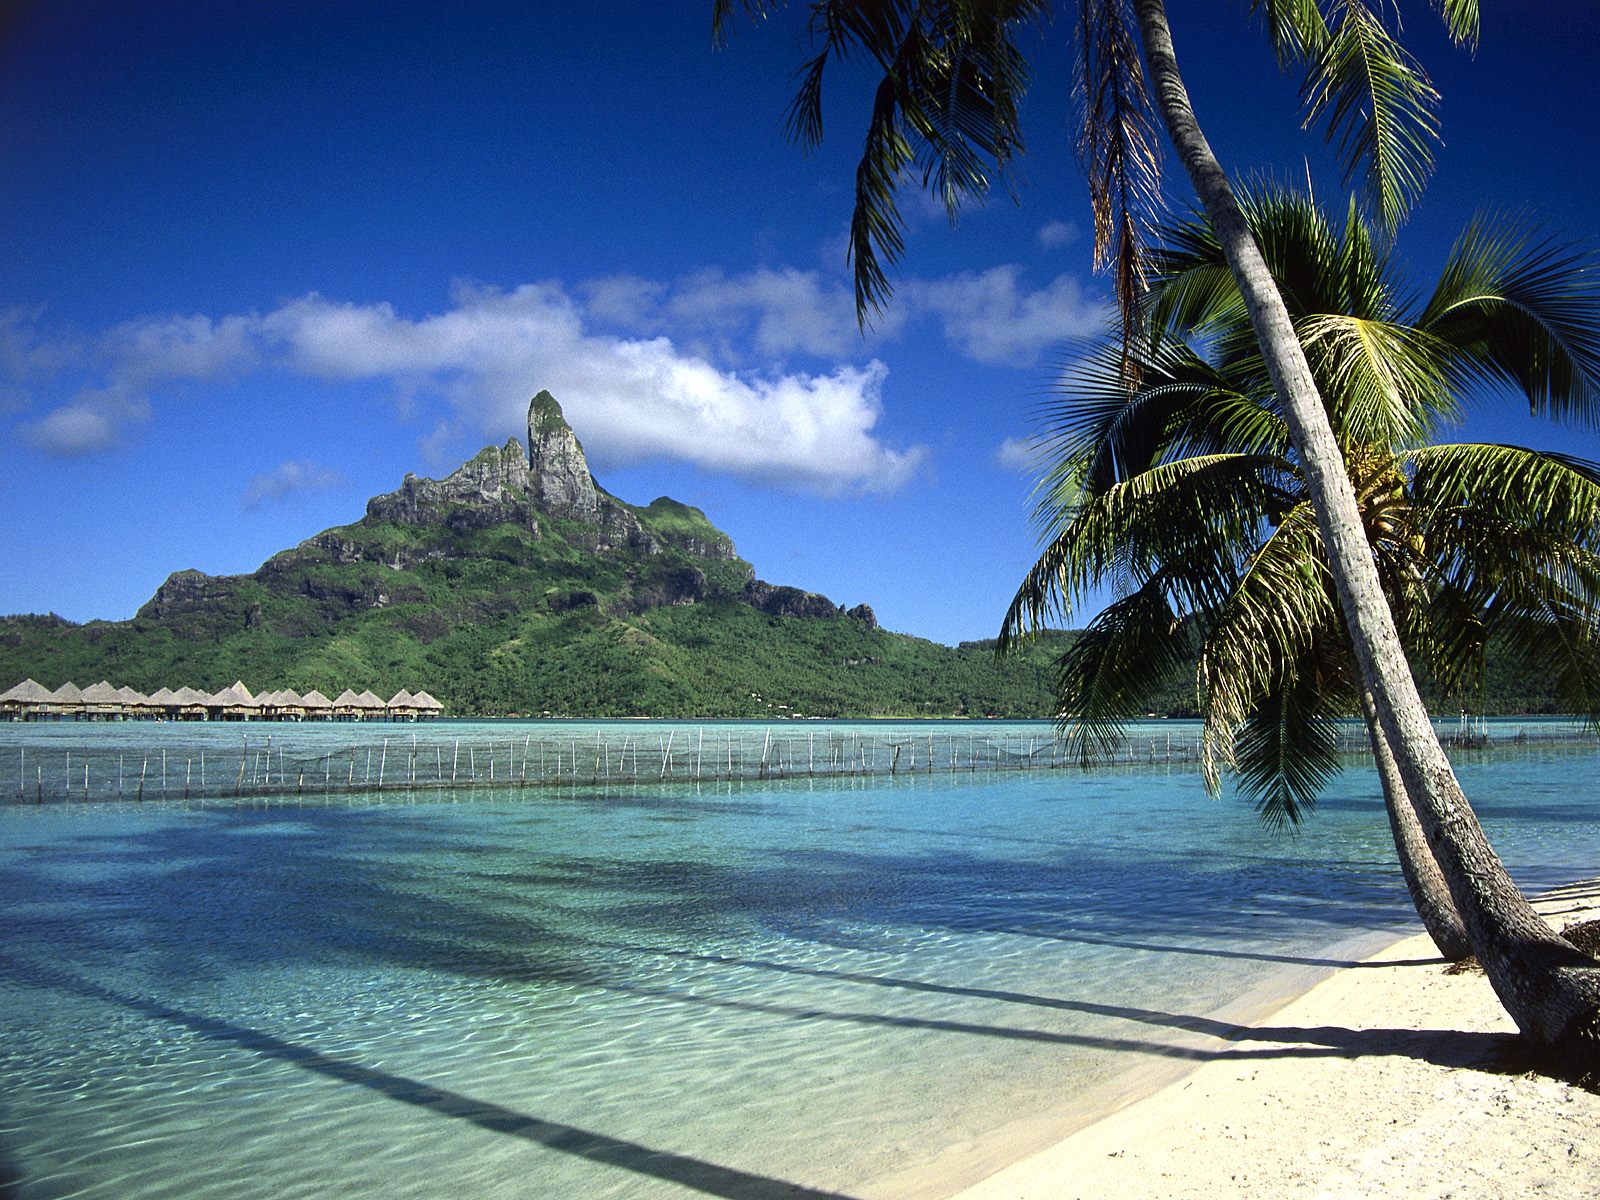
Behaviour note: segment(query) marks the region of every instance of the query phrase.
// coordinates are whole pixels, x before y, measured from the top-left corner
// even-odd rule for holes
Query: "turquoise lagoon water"
[[[1242,802],[1208,800],[1191,770],[1162,766],[1110,770],[435,792],[244,801],[0,804],[0,888],[6,923],[0,971],[0,1190],[7,1198],[732,1197],[935,1194],[983,1166],[983,1149],[1020,1122],[1040,1141],[1130,1077],[1233,1051],[1224,1022],[1414,927],[1368,772],[1347,771],[1301,836],[1265,832]],[[1531,891],[1598,873],[1600,751],[1549,747],[1462,762],[1461,777],[1514,875]]]

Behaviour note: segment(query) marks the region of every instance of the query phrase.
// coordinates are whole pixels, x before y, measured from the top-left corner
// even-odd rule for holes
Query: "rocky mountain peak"
[[[530,401],[527,424],[529,477],[528,488],[535,501],[550,514],[588,524],[597,524],[602,508],[601,494],[590,472],[580,443],[565,419],[559,404],[548,392],[542,390]]]
[[[458,527],[485,527],[507,521],[537,531],[536,513],[525,497],[530,488],[529,466],[521,444],[513,437],[502,447],[487,447],[441,481],[426,479],[408,473],[396,491],[371,498],[366,506],[369,518],[416,526],[448,523]]]

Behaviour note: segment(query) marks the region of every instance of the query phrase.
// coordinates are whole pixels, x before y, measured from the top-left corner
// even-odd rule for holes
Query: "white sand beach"
[[[1481,972],[1448,974],[1424,934],[1393,945],[1358,969],[1343,969],[1270,1015],[1212,1044],[1215,1054],[1185,1076],[958,1192],[959,1200],[1118,1200],[1136,1198],[1323,1198],[1403,1196],[1410,1200],[1451,1197],[1478,1200],[1533,1196],[1588,1200],[1600,1194],[1600,1095],[1510,1066],[1513,1028]],[[1556,928],[1600,915],[1600,880],[1559,889],[1539,899],[1538,908]]]

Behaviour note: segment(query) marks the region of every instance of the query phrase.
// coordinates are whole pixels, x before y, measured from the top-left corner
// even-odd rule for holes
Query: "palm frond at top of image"
[[[822,141],[824,81],[831,63],[859,58],[871,62],[879,76],[857,169],[848,243],[853,272],[857,319],[864,325],[884,307],[894,289],[888,271],[904,254],[905,223],[898,205],[899,190],[913,170],[954,219],[963,203],[980,198],[1006,180],[1009,164],[1024,150],[1018,107],[1031,79],[1028,61],[1015,42],[1020,30],[1047,17],[1051,5],[1042,0],[818,0],[810,6],[809,30],[815,52],[802,64],[785,123],[790,137],[808,147]],[[724,36],[732,15],[732,0],[720,0],[714,11],[714,30]],[[742,5],[754,17],[766,17],[775,6],[755,0]]]

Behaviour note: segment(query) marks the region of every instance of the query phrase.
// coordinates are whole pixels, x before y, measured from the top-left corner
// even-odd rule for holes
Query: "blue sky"
[[[708,0],[637,3],[86,3],[52,0],[0,18],[0,378],[0,612],[54,611],[76,620],[129,617],[173,569],[240,572],[323,528],[358,519],[367,496],[394,488],[406,471],[440,476],[482,446],[519,433],[528,397],[546,387],[564,404],[603,485],[635,504],[666,494],[703,507],[765,578],[873,606],[887,627],[947,642],[991,636],[1033,550],[1029,477],[1007,450],[1027,436],[1066,339],[1098,328],[1109,287],[1089,270],[1087,194],[1069,156],[1070,20],[1030,37],[1038,65],[1017,192],[967,212],[955,231],[929,204],[907,195],[912,233],[890,311],[866,337],[854,327],[843,240],[869,92],[865,76],[833,77],[824,147],[808,156],[782,138],[781,119],[805,47],[799,11],[737,31],[728,49],[711,49]],[[1422,282],[1474,210],[1529,213],[1558,235],[1596,241],[1596,138],[1589,76],[1600,20],[1573,0],[1489,3],[1477,56],[1449,48],[1424,4],[1403,4],[1409,38],[1445,96],[1438,172],[1399,249]],[[1299,130],[1296,94],[1237,5],[1173,0],[1177,45],[1202,121],[1232,170],[1315,180],[1319,196],[1342,204],[1341,177],[1316,138]],[[1530,424],[1511,402],[1482,399],[1460,436],[1554,446],[1600,459],[1595,432]],[[1187,205],[1187,186],[1169,173],[1168,199]]]

